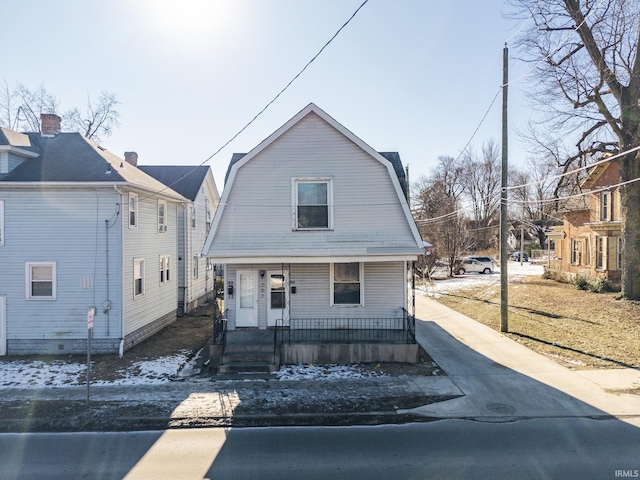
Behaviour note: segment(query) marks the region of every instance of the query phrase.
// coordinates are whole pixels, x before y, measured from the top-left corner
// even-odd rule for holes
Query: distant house
[[[229,167],[224,191],[203,251],[204,255],[225,266],[225,305],[230,330],[247,327],[261,329],[279,326],[293,333],[303,330],[343,331],[363,329],[403,329],[408,307],[408,264],[424,253],[424,245],[407,204],[404,170],[397,152],[377,152],[314,104],[310,104],[247,154],[234,154]]]
[[[115,353],[126,350],[175,320],[178,302],[178,283],[175,275],[178,263],[178,217],[181,206],[187,199],[137,168],[135,152],[126,152],[127,160],[122,159],[76,133],[60,133],[60,116],[42,114],[42,133],[19,133],[0,128],[0,354],[72,354],[85,352],[88,332],[88,310],[94,306],[92,350],[97,353]]]
[[[599,164],[591,169],[582,184],[582,188],[591,191],[587,196],[569,200],[565,209],[562,228],[556,227],[548,236],[553,242],[553,253],[555,260],[549,263],[550,268],[563,272],[571,279],[580,276],[591,278],[603,278],[618,286],[621,280],[623,248],[620,199],[619,178],[619,168],[616,160]]]
[[[211,226],[212,220],[219,203],[219,194],[210,167],[206,166],[150,166],[140,165],[140,169],[190,200],[191,204],[182,204],[178,210],[178,291],[179,295],[178,308],[179,315],[188,313],[201,304],[209,301],[213,298],[215,286],[214,264],[202,255],[202,249]]]

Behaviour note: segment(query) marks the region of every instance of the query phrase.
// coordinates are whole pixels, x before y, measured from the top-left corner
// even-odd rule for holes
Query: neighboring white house
[[[185,198],[136,167],[76,133],[60,133],[60,116],[42,115],[42,133],[19,133],[0,128],[0,336],[0,354],[86,353],[89,308],[94,307],[92,350],[98,353],[115,353],[129,348],[175,320],[178,302],[178,283],[175,274],[178,261],[178,213]],[[126,153],[128,160],[133,161],[136,154]]]
[[[179,295],[178,312],[181,316],[213,298],[215,290],[214,262],[202,256],[202,249],[211,225],[220,197],[210,167],[206,166],[140,166],[140,169],[176,191],[193,203],[181,205],[178,211],[178,230],[179,234],[178,253],[178,289]]]
[[[225,266],[225,306],[230,330],[240,327],[256,327],[265,329],[278,323],[288,326],[341,329],[348,325],[365,325],[371,318],[392,328],[402,320],[408,306],[408,264],[424,252],[424,246],[407,204],[404,170],[396,152],[378,153],[314,104],[310,104],[250,152],[233,156],[228,172],[224,191],[203,251],[204,255]]]

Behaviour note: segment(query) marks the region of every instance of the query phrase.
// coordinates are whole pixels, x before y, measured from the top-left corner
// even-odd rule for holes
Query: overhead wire
[[[320,55],[353,19],[369,0],[364,0],[357,8],[347,20],[306,64],[258,113],[219,148],[201,163],[172,183],[164,187],[164,188],[145,198],[150,198],[161,193],[185,178],[199,168],[203,166],[219,153],[232,142],[250,126],[293,84]]]

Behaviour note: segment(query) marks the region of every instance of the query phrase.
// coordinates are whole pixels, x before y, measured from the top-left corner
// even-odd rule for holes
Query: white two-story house
[[[95,308],[92,327],[92,350],[97,353],[115,353],[124,351],[176,320],[178,301],[178,283],[175,274],[178,263],[178,210],[187,199],[137,168],[132,160],[136,154],[127,153],[128,160],[122,159],[76,133],[60,133],[60,116],[42,115],[42,133],[20,133],[0,128],[0,354],[69,354],[86,352],[89,326],[89,310]]]
[[[408,265],[424,252],[423,243],[406,201],[406,182],[399,156],[394,151],[380,154],[315,105],[310,104],[247,154],[235,154],[228,169],[226,185],[202,254],[225,266],[225,305],[229,330],[247,327],[261,329],[282,326],[292,332],[300,330],[332,331],[349,330],[402,329],[409,303],[408,280]]]

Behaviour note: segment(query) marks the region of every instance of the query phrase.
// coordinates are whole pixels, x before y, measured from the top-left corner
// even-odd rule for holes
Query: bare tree
[[[84,112],[81,112],[79,108],[74,107],[67,112],[63,117],[63,129],[71,131],[78,131],[87,138],[95,140],[97,142],[101,140],[103,136],[110,136],[113,128],[119,126],[119,113],[116,109],[120,102],[115,94],[110,92],[102,92],[99,97],[97,103],[92,103],[90,97],[87,95],[87,103]]]
[[[19,82],[12,90],[4,79],[0,87],[0,125],[16,131],[40,132],[40,114],[45,113],[55,113],[59,110],[60,100],[46,89],[43,84],[33,91]],[[104,136],[109,136],[113,128],[119,125],[119,113],[116,108],[120,103],[114,93],[103,92],[94,104],[88,95],[86,108],[83,112],[77,107],[73,107],[61,116],[63,131],[79,132],[88,138],[98,141]]]
[[[476,249],[484,249],[489,248],[493,236],[488,228],[492,223],[498,227],[497,219],[500,205],[501,171],[500,149],[494,140],[489,140],[483,145],[480,157],[472,150],[467,153],[464,158],[464,174],[462,180],[465,196],[470,202],[476,241]]]
[[[512,17],[520,19],[532,19],[529,29],[523,32],[518,43],[524,59],[535,65],[534,99],[542,105],[547,115],[544,120],[551,131],[560,132],[574,144],[573,153],[566,160],[565,165],[587,164],[593,156],[607,152],[625,152],[640,144],[640,60],[638,41],[640,30],[640,11],[636,0],[508,0],[518,10]],[[627,298],[640,299],[640,183],[634,181],[640,177],[640,153],[636,151],[623,156],[619,162],[622,182],[631,182],[621,186],[622,233],[624,240],[622,291]]]

